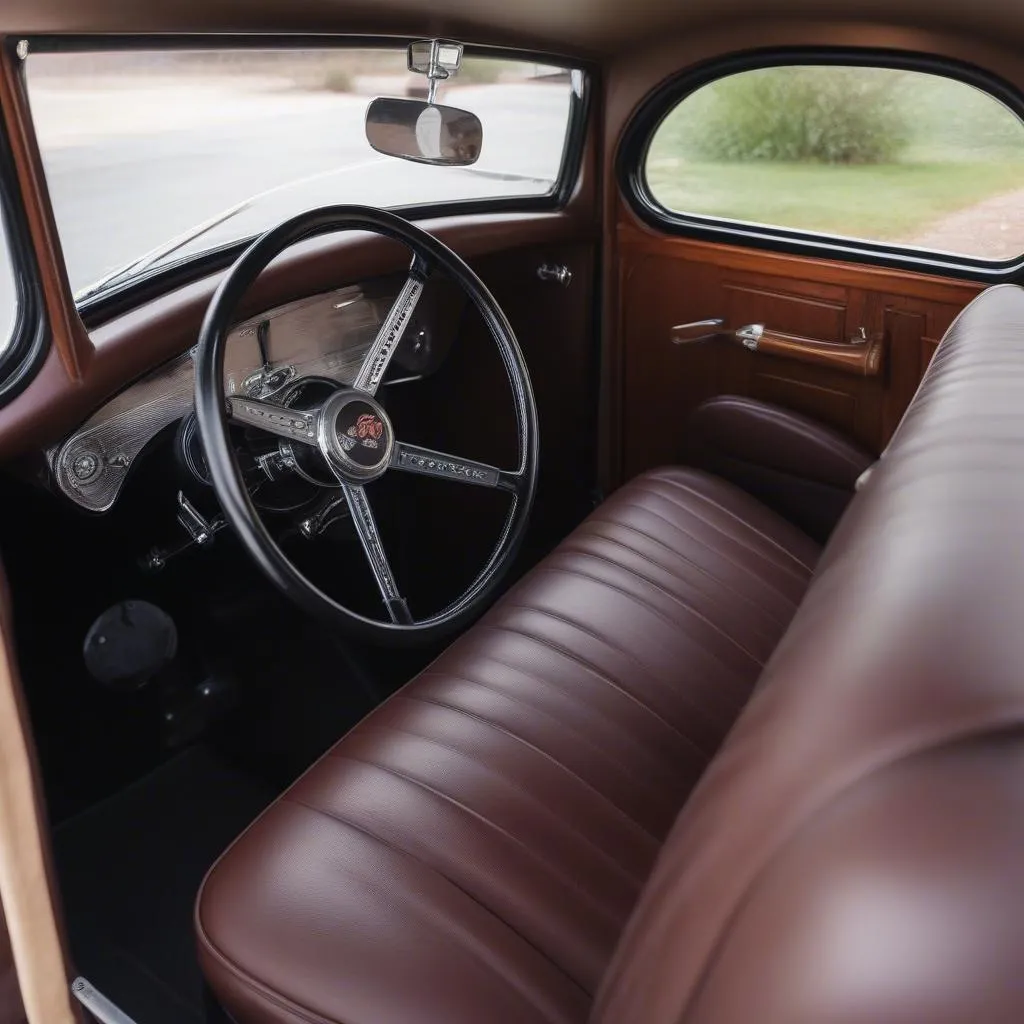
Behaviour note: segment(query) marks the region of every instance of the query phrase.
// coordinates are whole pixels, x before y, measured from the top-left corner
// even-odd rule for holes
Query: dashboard
[[[399,289],[401,281],[386,280],[340,288],[267,310],[236,325],[228,336],[225,354],[225,394],[274,399],[308,378],[351,384]],[[187,352],[149,373],[108,401],[65,439],[46,453],[55,487],[79,507],[93,513],[105,513],[116,505],[134,464],[150,442],[174,423],[187,420],[192,413],[195,381],[192,353]],[[454,332],[438,330],[437,321],[445,304],[444,282],[429,284],[392,362],[386,384],[416,379],[434,371],[443,359]],[[190,443],[197,448],[193,421]]]

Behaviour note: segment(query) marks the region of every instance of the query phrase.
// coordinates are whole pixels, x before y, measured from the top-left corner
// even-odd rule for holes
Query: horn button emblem
[[[321,424],[320,442],[329,458],[342,473],[360,482],[372,479],[384,472],[390,461],[394,444],[393,429],[383,408],[366,394],[355,392],[342,392],[334,397],[325,408]]]

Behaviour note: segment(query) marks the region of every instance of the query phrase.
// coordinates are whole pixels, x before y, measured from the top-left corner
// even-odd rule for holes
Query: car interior
[[[9,0],[0,22],[0,1024],[1017,1024],[1024,1019],[1024,543],[1024,27],[1001,3],[698,0],[682,5],[388,0],[131,5],[118,0]]]

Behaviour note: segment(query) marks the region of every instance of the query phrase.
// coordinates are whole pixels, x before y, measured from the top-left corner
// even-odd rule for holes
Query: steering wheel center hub
[[[384,473],[390,464],[395,442],[394,430],[384,408],[366,392],[346,390],[336,394],[325,404],[320,421],[318,443],[324,455],[342,475],[354,483],[363,483],[375,479]]]

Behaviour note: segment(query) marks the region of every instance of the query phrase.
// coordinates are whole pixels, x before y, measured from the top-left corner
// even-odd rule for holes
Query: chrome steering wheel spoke
[[[338,474],[342,492],[348,504],[353,524],[382,596],[387,611],[392,622],[399,625],[411,625],[414,621],[405,600],[399,591],[381,539],[374,515],[363,487],[346,483],[343,476]]]
[[[232,396],[227,399],[227,412],[232,422],[256,428],[286,439],[316,446],[320,419],[320,409],[309,411],[289,408],[270,402],[238,396]]]
[[[527,366],[510,324],[484,283],[456,253],[421,228],[388,211],[359,206],[332,206],[303,212],[271,229],[250,245],[229,270],[209,305],[195,352],[195,412],[210,476],[226,521],[267,578],[304,609],[359,638],[388,645],[434,642],[469,623],[495,594],[522,543],[537,487],[539,421]],[[270,395],[224,394],[226,346],[242,298],[267,266],[289,247],[315,234],[345,230],[368,231],[402,244],[414,254],[407,277],[349,387],[340,387],[316,409],[289,409]],[[386,407],[375,399],[417,314],[429,273],[436,271],[462,289],[495,345],[511,391],[517,455],[513,471],[397,441]],[[476,575],[445,606],[414,619],[395,579],[365,487],[392,469],[452,480],[508,493],[507,509],[494,544]],[[293,563],[259,515],[242,472],[229,427],[244,424],[291,442],[295,455],[321,463],[341,482],[338,496],[348,511],[388,613],[364,615],[322,590]],[[318,524],[311,519],[307,528],[312,533]]]
[[[453,456],[433,450],[396,441],[391,459],[390,468],[415,474],[450,480],[461,483],[516,493],[522,484],[522,473],[502,470],[482,462]]]
[[[353,382],[353,388],[375,395],[404,336],[423,291],[429,272],[429,267],[425,260],[417,254],[413,258],[408,277],[381,326],[374,342],[369,349]]]

